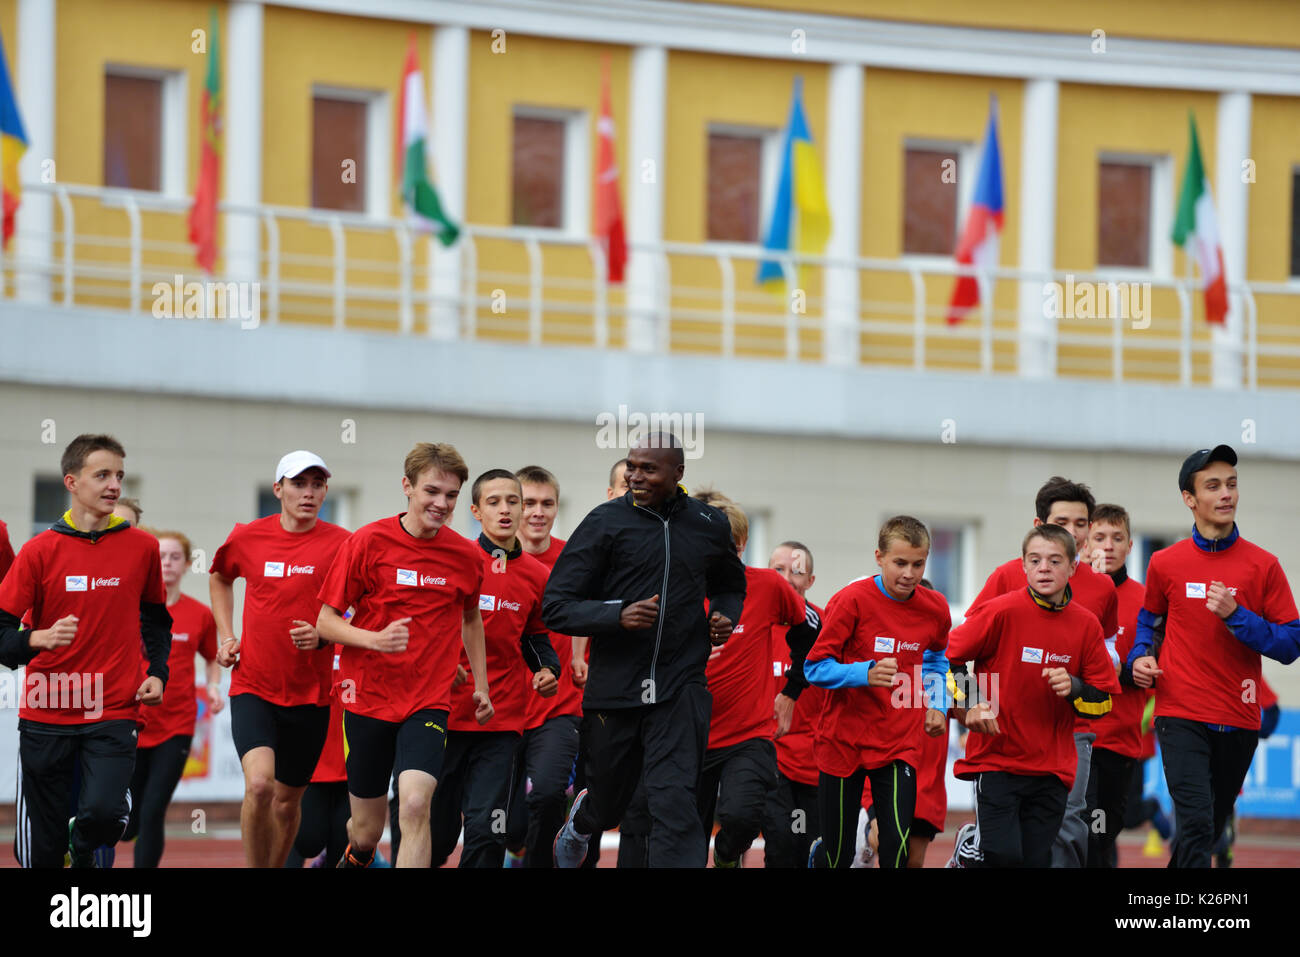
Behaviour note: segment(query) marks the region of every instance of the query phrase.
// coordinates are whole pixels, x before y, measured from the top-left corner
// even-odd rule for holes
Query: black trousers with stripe
[[[978,844],[983,867],[1024,867],[1047,868],[1051,863],[1053,844],[1064,817],[1069,789],[1056,775],[1024,775],[991,771],[978,773],[976,780],[976,820]]]
[[[133,720],[107,720],[69,730],[67,726],[50,726],[24,719],[19,721],[19,750],[20,766],[15,850],[20,866],[43,868],[62,868],[70,844],[80,854],[89,854],[101,846],[114,846],[123,835],[129,815],[128,790],[134,768],[136,751],[136,726]],[[80,794],[72,795],[75,766],[80,765],[81,776]],[[69,835],[69,805],[76,799],[75,825]]]
[[[1166,778],[1174,806],[1176,828],[1169,867],[1181,868],[1209,868],[1215,843],[1223,832],[1252,761],[1259,735],[1255,730],[1217,731],[1200,722],[1163,715],[1154,719]]]
[[[855,858],[857,826],[865,779],[871,781],[872,801],[879,830],[878,862],[881,868],[906,868],[908,860],[908,841],[916,800],[916,771],[909,763],[897,760],[879,768],[859,770],[849,777],[841,778],[823,772],[820,776],[818,792],[822,845],[811,865],[822,868],[849,868]]]

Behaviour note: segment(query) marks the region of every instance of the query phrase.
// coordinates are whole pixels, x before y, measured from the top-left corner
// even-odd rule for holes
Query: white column
[[[828,88],[826,156],[826,190],[828,198],[833,197],[831,211],[831,232],[827,247],[828,258],[856,259],[859,255],[861,181],[862,175],[864,70],[859,63],[840,63],[831,65]],[[824,361],[836,365],[856,365],[859,357],[858,313],[859,303],[859,276],[856,268],[832,266],[824,270]]]
[[[1056,221],[1059,85],[1056,80],[1033,78],[1025,81],[1022,122],[1021,186],[1019,200],[1019,269],[1046,273],[1053,269]],[[1055,341],[1057,318],[1048,318],[1044,313],[1046,298],[1043,286],[1049,277],[1020,281],[1018,293],[1018,367],[1020,376],[1031,378],[1051,378],[1056,372]]]
[[[21,184],[50,183],[57,181],[57,170],[54,166],[55,96],[55,50],[56,6],[54,0],[20,0],[17,11],[17,39],[9,44],[10,63],[17,61],[14,79],[20,112],[28,139],[28,147],[18,166]],[[54,196],[24,189],[16,219],[16,230],[11,250],[25,268],[16,278],[16,295],[26,301],[49,302],[51,291],[50,278],[39,270],[51,263]]]
[[[640,46],[632,51],[630,69],[628,172],[626,177],[628,210],[627,231],[629,244],[657,244],[663,240],[664,138],[666,107],[667,50],[659,46]],[[668,296],[668,290],[659,288],[657,254],[632,248],[625,275],[627,318],[627,346],[630,351],[649,352],[657,349],[660,301]]]
[[[1226,279],[1229,284],[1245,282],[1246,276],[1246,254],[1248,219],[1249,187],[1243,174],[1243,162],[1251,157],[1251,122],[1252,102],[1250,93],[1234,91],[1220,93],[1217,110],[1216,183],[1214,190]],[[1243,383],[1244,316],[1237,299],[1229,291],[1229,308],[1223,327],[1212,328],[1211,382],[1215,388],[1238,389]]]
[[[433,30],[431,112],[432,178],[447,216],[455,223],[464,223],[467,207],[467,100],[469,84],[469,30],[460,26],[438,26]],[[448,248],[430,236],[430,281],[436,300],[429,309],[429,333],[433,338],[447,340],[458,338],[460,328],[463,242]]]
[[[262,3],[251,0],[235,0],[228,6],[226,35],[219,38],[224,52],[222,67],[224,139],[221,160],[224,167],[224,201],[233,204],[253,206],[262,204],[264,19]],[[224,217],[226,274],[236,280],[255,281],[260,278],[259,260],[262,228],[258,217],[244,214],[228,214]],[[187,190],[192,196],[193,184],[187,184]]]

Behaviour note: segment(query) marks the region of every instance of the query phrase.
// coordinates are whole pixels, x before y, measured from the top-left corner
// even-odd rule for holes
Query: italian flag
[[[201,104],[201,156],[193,203],[188,216],[188,238],[195,247],[197,264],[209,275],[213,272],[216,258],[217,202],[219,163],[221,144],[220,111],[221,99],[217,12],[214,7],[210,16],[210,40],[207,69]]]
[[[1228,310],[1223,256],[1210,186],[1205,174],[1194,117],[1189,115],[1189,154],[1180,192],[1179,203],[1172,234],[1172,240],[1197,261],[1205,286],[1205,309],[1207,321],[1223,324]]]
[[[427,124],[423,82],[416,47],[416,37],[411,35],[403,71],[399,107],[398,154],[401,158],[400,191],[403,203],[409,214],[414,215],[422,228],[435,231],[444,246],[451,246],[459,236],[459,227],[450,220],[443,210],[436,190],[428,178],[426,160]]]

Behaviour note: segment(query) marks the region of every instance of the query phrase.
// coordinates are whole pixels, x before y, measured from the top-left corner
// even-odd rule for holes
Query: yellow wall
[[[905,5],[892,0],[687,0],[784,11],[835,15],[872,19],[960,25],[988,29],[1023,30],[1083,34],[1089,44],[1093,30],[1104,29],[1108,35],[1277,47],[1300,47],[1300,5],[1272,0],[1183,0],[1172,4],[1163,0],[1054,0],[1046,4],[1033,0],[982,0],[978,4],[953,0],[910,0]],[[817,41],[811,34],[808,38],[809,47]],[[799,25],[792,19],[791,30]]]
[[[17,64],[20,51],[18,47],[17,36],[17,0],[0,0],[0,34],[3,38],[5,55],[8,62],[12,81],[17,85]]]

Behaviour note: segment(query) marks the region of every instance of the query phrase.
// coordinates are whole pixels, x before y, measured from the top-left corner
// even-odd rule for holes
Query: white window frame
[[[186,198],[190,195],[187,182],[188,150],[187,92],[188,80],[186,72],[118,63],[105,63],[104,75],[161,81],[161,109],[159,138],[160,158],[159,195],[174,198]]]
[[[958,204],[954,235],[952,239],[953,252],[945,255],[900,252],[900,257],[905,263],[922,267],[946,266],[954,262],[956,248],[970,210],[979,170],[982,143],[962,141],[908,137],[903,142],[904,162],[902,172],[906,171],[906,153],[911,150],[957,152],[957,168]],[[900,208],[904,219],[899,222],[900,234],[907,214],[905,205]],[[907,197],[899,184],[904,205]]]
[[[712,240],[707,238],[707,206],[704,226],[705,238],[703,244],[712,249],[723,250],[727,249],[750,252],[762,248],[769,230],[781,170],[782,158],[781,149],[785,129],[711,122],[707,125],[705,146],[707,155],[708,138],[714,134],[735,137],[756,139],[760,141],[760,166],[758,234],[755,242],[749,243],[730,240]],[[706,160],[706,190],[708,169]]]
[[[374,218],[388,218],[391,212],[392,170],[392,143],[388,92],[381,91],[313,84],[311,91],[313,103],[316,97],[362,103],[366,106],[365,157],[360,159],[364,166],[365,184],[364,215]],[[322,212],[342,212],[335,210],[322,210]]]
[[[766,569],[771,550],[768,545],[770,535],[771,519],[771,511],[764,509],[744,509],[749,524],[748,539],[741,559],[747,566]]]
[[[515,117],[539,119],[564,123],[564,146],[561,207],[561,223],[560,227],[512,226],[513,229],[541,236],[589,237],[591,233],[591,172],[590,120],[587,111],[523,104],[513,104],[511,114],[513,141],[513,122]]]
[[[960,594],[949,600],[950,612],[954,622],[959,621],[977,594],[981,583],[976,575],[977,541],[979,522],[968,516],[935,516],[917,515],[931,532],[937,527],[949,530],[955,530],[959,533],[958,556],[960,567],[958,586]],[[889,517],[882,515],[881,524]]]
[[[1145,165],[1151,168],[1150,190],[1148,267],[1144,268],[1110,265],[1096,262],[1095,271],[1122,278],[1173,279],[1173,244],[1167,231],[1174,218],[1174,188],[1173,157],[1168,154],[1150,154],[1101,151],[1098,155],[1096,173],[1099,182],[1101,164]]]

